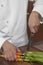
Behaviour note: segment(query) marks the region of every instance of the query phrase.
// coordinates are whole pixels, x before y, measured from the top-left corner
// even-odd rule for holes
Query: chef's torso
[[[28,40],[27,35],[27,24],[26,23],[28,22],[26,22],[27,8],[28,0],[0,0],[0,25],[1,23],[0,28],[0,38],[1,36],[5,38],[6,38],[12,42],[13,43],[15,44],[13,45],[20,46],[27,44]],[[8,37],[9,37],[9,38],[8,39]]]

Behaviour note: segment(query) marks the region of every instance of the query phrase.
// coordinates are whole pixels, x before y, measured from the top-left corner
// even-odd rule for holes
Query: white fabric
[[[0,24],[0,49],[3,43],[4,43],[4,41],[8,40],[10,42],[16,46],[19,47],[20,46],[26,45],[28,43],[28,37],[27,37],[27,22],[26,22],[27,5],[28,5],[28,0],[0,0],[0,22],[1,24]],[[43,4],[39,2],[43,2],[43,0],[37,0],[36,4],[35,4],[34,11],[36,7],[36,11],[38,11],[43,16]],[[38,10],[39,7],[37,9],[37,5],[40,6],[40,9]],[[38,3],[39,3],[39,4]],[[42,7],[41,6],[42,6]],[[41,9],[42,8],[42,9]],[[41,9],[41,10],[40,9]]]
[[[36,0],[35,4],[34,5],[33,11],[37,11],[39,14],[40,12],[40,14],[43,18],[43,0]]]

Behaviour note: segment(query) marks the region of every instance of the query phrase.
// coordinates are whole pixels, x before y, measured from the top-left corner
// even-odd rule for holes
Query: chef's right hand
[[[5,41],[2,46],[3,50],[3,54],[5,55],[5,59],[9,61],[14,61],[16,58],[16,51],[20,52],[18,51],[20,51],[19,48],[15,47],[14,45],[7,41]]]

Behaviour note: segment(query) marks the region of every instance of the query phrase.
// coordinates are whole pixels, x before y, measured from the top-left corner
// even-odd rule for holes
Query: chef
[[[18,48],[24,46],[28,44],[27,30],[27,23],[26,19],[27,11],[28,0],[0,0],[0,50],[2,47],[3,51],[4,56],[5,54],[5,59],[10,61],[14,61],[16,58],[16,52],[18,51],[19,53],[20,49]],[[38,30],[40,24],[39,15],[42,17],[43,17],[43,0],[36,0],[36,4],[35,2],[34,7],[29,18],[28,24],[31,32],[36,33]]]

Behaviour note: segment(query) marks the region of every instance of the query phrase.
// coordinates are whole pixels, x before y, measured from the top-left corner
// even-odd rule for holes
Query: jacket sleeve
[[[43,0],[36,0],[35,4],[34,5],[33,11],[34,11],[38,12],[43,18]]]
[[[7,40],[2,37],[0,37],[0,48],[1,48],[4,42],[5,41]]]
[[[11,42],[11,37],[7,36],[7,34],[1,31],[0,32],[0,50],[3,44],[6,40],[10,42]],[[5,32],[6,32],[6,31],[5,30]]]

